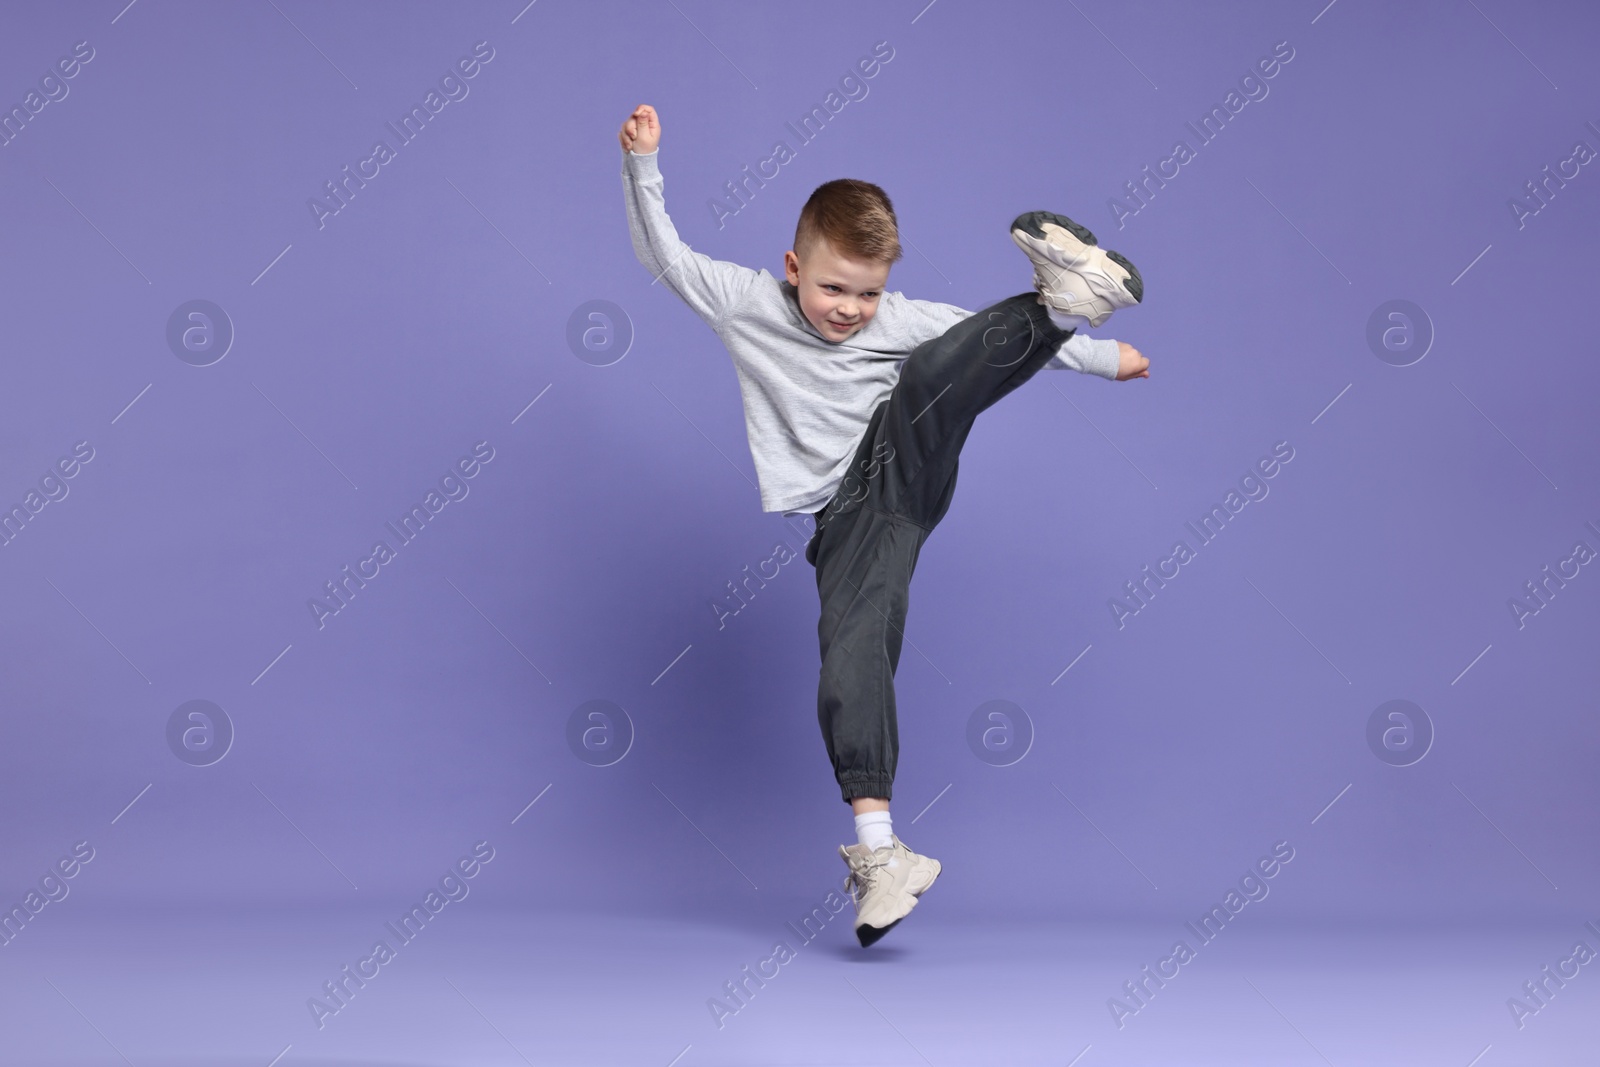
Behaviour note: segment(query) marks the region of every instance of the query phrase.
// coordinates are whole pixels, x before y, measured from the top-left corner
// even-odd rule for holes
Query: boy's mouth
[[[853,329],[857,323],[843,323],[827,318],[826,322],[835,329],[841,331],[847,331]]]

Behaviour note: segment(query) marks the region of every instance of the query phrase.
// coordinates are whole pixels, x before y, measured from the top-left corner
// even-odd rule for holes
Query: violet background
[[[815,572],[796,557],[721,629],[712,604],[781,542],[802,553],[810,524],[760,512],[735,374],[716,336],[634,260],[623,213],[616,128],[638,102],[660,109],[668,210],[697,251],[777,272],[808,192],[834,176],[866,177],[891,192],[908,247],[890,288],[975,309],[1031,284],[1006,224],[1029,208],[1072,214],[1141,268],[1147,299],[1094,332],[1138,346],[1153,377],[1125,384],[1047,371],[980,420],[965,450],[954,505],[921,554],[898,679],[903,749],[893,808],[901,837],[945,861],[944,915],[1161,921],[1198,915],[1279,839],[1297,850],[1261,906],[1275,921],[1385,928],[1597,920],[1600,582],[1587,566],[1520,630],[1506,602],[1580,540],[1600,549],[1592,253],[1600,226],[1589,165],[1520,228],[1507,200],[1597,135],[1596,12],[1574,3],[888,4],[238,4],[144,3],[12,6],[0,39],[0,101],[8,108],[80,39],[97,54],[0,155],[6,305],[0,366],[0,503],[9,509],[80,439],[96,456],[0,553],[4,744],[0,746],[0,901],[9,907],[78,839],[97,853],[29,937],[65,936],[80,912],[357,908],[361,930],[415,897],[478,839],[497,851],[472,888],[483,907],[771,924],[844,874],[834,849],[854,836],[818,736]],[[481,40],[495,49],[469,88],[320,230],[306,203]],[[306,603],[481,440],[496,456],[396,559],[320,630]],[[1280,440],[1295,450],[1269,487],[1120,631],[1107,605]],[[1283,40],[1295,54],[1212,142],[1119,228],[1108,205]],[[1420,763],[1391,767],[1367,747],[1367,718],[1392,698],[1417,702],[1437,734]],[[190,767],[167,747],[168,717],[193,698],[220,704],[237,734],[221,762]],[[237,334],[224,359],[191,367],[167,346],[168,316],[194,298],[220,304]],[[620,762],[586,765],[566,742],[573,709],[598,698],[625,708],[635,735]],[[969,716],[992,699],[1024,708],[1035,738],[1019,763],[991,767],[967,746]],[[1368,318],[1394,298],[1420,305],[1434,334],[1425,359],[1393,367],[1368,347]],[[568,318],[591,299],[619,305],[634,335],[625,356],[601,367],[568,346]],[[809,145],[786,130],[882,40],[895,54]],[[719,228],[708,201],[782,138],[797,156]],[[292,1010],[326,969],[320,961],[282,995]]]

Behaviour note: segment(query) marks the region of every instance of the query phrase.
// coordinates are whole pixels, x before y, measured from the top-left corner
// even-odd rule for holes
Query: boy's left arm
[[[1093,338],[1079,330],[1059,346],[1045,369],[1067,369],[1115,380],[1127,380],[1134,377],[1148,378],[1149,361],[1132,346],[1113,339]],[[882,317],[887,311],[890,321],[912,338],[911,347],[942,334],[956,323],[972,316],[974,312],[950,304],[908,298],[897,292],[884,292],[878,313]]]
[[[1121,382],[1136,377],[1149,378],[1149,360],[1131,345],[1117,340],[1092,338],[1078,330],[1058,348],[1053,358],[1045,367],[1052,369],[1069,369],[1092,374]]]

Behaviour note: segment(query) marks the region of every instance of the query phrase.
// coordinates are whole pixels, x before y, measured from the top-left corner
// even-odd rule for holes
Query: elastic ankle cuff
[[[888,800],[892,799],[892,778],[880,777],[854,778],[840,782],[842,799],[847,803],[856,798],[869,797],[880,797]]]
[[[1052,316],[1050,307],[1041,301],[1037,291],[1021,294],[1027,298],[1023,308],[1038,332],[1052,342],[1052,347],[1056,347],[1074,334],[1075,330],[1064,328],[1057,324]]]

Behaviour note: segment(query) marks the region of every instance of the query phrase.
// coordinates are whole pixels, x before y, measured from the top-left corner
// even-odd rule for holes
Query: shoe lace
[[[852,860],[850,871],[843,883],[844,890],[850,894],[853,903],[859,908],[861,897],[872,890],[883,864],[875,855],[871,857],[862,857]]]

